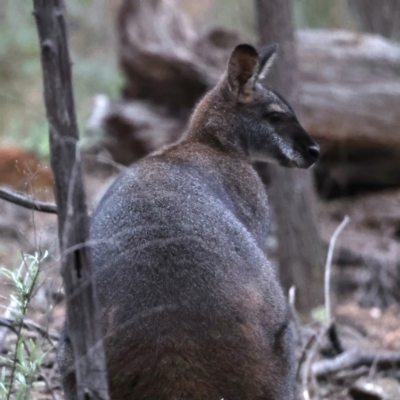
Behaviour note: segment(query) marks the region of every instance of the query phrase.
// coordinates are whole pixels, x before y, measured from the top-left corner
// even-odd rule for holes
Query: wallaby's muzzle
[[[302,127],[301,132],[295,140],[294,149],[296,154],[300,155],[300,157],[296,157],[296,161],[294,166],[298,168],[304,168],[306,169],[312,166],[318,159],[320,154],[320,150],[319,146]]]
[[[308,152],[310,159],[312,163],[310,164],[312,165],[318,160],[320,152],[319,146],[316,144],[314,145],[313,145],[308,148]]]

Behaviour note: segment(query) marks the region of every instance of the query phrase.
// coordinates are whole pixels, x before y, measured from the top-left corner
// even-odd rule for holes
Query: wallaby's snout
[[[245,145],[246,152],[252,161],[256,161],[277,163],[287,167],[308,168],[316,162],[319,156],[319,147],[300,124],[290,104],[281,96],[277,93],[264,87],[260,82],[267,74],[275,58],[278,46],[274,44],[263,48],[259,54],[254,47],[247,45],[240,45],[235,48],[229,60],[225,81],[221,83],[223,92],[225,87],[225,98],[229,99],[232,106],[232,122],[229,129],[233,131],[235,137],[239,137]]]
[[[263,106],[274,110],[279,109],[280,111],[268,112],[258,121],[252,126],[247,126],[251,133],[250,157],[256,161],[277,163],[285,167],[308,168],[318,160],[320,151],[318,145],[300,124],[297,119],[290,105],[275,93],[266,89],[262,98]]]
[[[295,126],[297,127],[297,132],[293,135],[291,144],[293,149],[292,157],[288,158],[289,167],[293,166],[299,168],[308,168],[314,164],[319,158],[320,150],[318,145],[300,125],[296,120]],[[290,137],[287,139],[290,141]],[[285,165],[284,161],[282,165]]]
[[[308,148],[308,155],[309,155],[312,162],[313,163],[314,163],[318,160],[320,152],[319,147],[316,143]]]

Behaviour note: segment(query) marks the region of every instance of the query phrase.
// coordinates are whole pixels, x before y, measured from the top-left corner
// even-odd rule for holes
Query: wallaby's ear
[[[264,79],[268,73],[274,62],[276,58],[277,52],[279,46],[276,42],[274,44],[263,47],[260,52],[260,58],[259,62],[260,62],[258,79]]]
[[[229,60],[227,73],[228,83],[231,89],[238,91],[242,94],[248,94],[254,85],[255,80],[258,74],[258,53],[254,47],[246,44],[239,44],[233,51]]]

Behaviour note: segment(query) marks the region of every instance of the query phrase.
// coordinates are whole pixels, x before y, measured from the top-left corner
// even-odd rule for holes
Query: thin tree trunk
[[[393,40],[400,40],[400,0],[348,0],[349,5],[360,25],[363,31],[370,33],[378,34]]]
[[[99,399],[104,400],[109,399],[108,392],[106,362],[102,341],[96,292],[92,274],[90,249],[86,244],[88,236],[88,217],[78,147],[79,134],[76,119],[71,76],[71,65],[68,48],[63,0],[33,0],[36,20],[39,34],[44,83],[44,96],[50,130],[51,163],[55,180],[55,191],[58,214],[58,229],[60,245],[62,272],[66,295],[67,305],[68,334],[71,340],[74,354],[78,396],[79,400]]]
[[[284,168],[273,165],[268,166],[271,183],[269,190],[270,201],[275,215],[277,228],[279,272],[281,282],[286,291],[294,285],[297,291],[297,307],[302,313],[307,314],[316,306],[322,304],[323,298],[323,251],[313,218],[314,197],[312,179],[310,172]],[[292,5],[290,0],[256,0],[256,9],[260,44],[264,45],[275,42],[279,43],[280,47],[277,60],[269,76],[268,86],[282,94],[296,109],[299,85],[296,50],[292,13]]]

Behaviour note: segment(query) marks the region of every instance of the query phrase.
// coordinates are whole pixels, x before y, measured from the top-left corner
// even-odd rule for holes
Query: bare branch
[[[54,344],[50,341],[55,340],[59,340],[59,335],[55,332],[50,332],[40,326],[32,321],[26,319],[22,321],[22,328],[32,331],[36,332],[45,339],[49,340],[51,344]],[[9,329],[16,334],[17,329],[17,325],[11,318],[0,317],[0,325]]]
[[[345,215],[345,217],[341,224],[337,228],[332,236],[330,241],[328,253],[325,268],[325,281],[324,279],[325,287],[325,299],[326,317],[329,325],[331,321],[331,313],[330,290],[330,283],[331,267],[334,249],[337,238],[349,221],[349,217]]]
[[[312,373],[318,378],[324,377],[324,376],[338,372],[345,369],[353,369],[363,365],[370,366],[374,363],[380,367],[385,367],[400,366],[400,352],[398,351],[366,352],[361,351],[357,349],[351,349],[332,359],[326,359],[315,362],[312,366]]]
[[[4,200],[25,208],[32,210],[41,212],[57,214],[57,208],[56,204],[48,202],[43,202],[33,198],[32,196],[26,195],[3,186],[0,186],[0,198]]]

